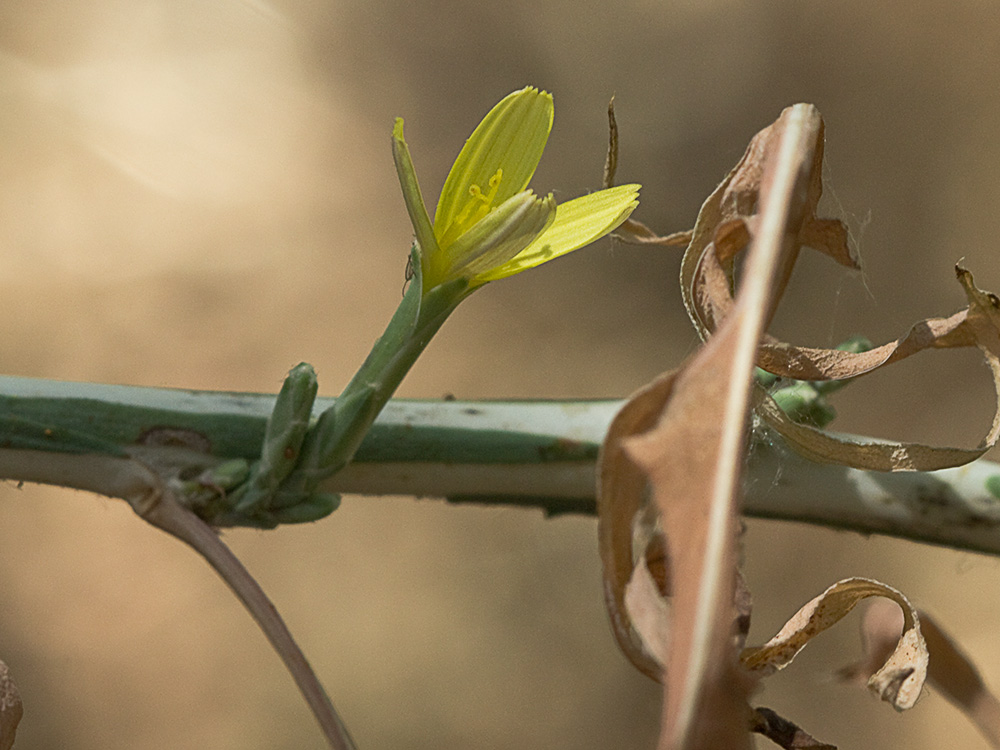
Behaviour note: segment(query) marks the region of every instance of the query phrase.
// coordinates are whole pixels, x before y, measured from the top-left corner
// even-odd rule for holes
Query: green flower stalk
[[[271,416],[262,455],[245,487],[233,492],[235,516],[224,520],[246,524],[251,517],[260,525],[316,519],[336,508],[336,499],[316,493],[317,485],[347,465],[381,410],[427,344],[457,305],[475,289],[561,256],[601,238],[620,226],[637,206],[639,185],[625,185],[600,191],[557,205],[551,194],[541,198],[527,188],[543,152],[554,119],[552,95],[530,87],[508,95],[490,111],[469,138],[452,167],[441,192],[433,223],[426,210],[403,133],[403,119],[397,119],[393,131],[393,154],[405,202],[416,236],[411,252],[412,283],[387,328],[334,406],[324,411],[303,439],[299,424],[310,415],[315,388],[311,368],[302,364],[290,373],[286,403]]]

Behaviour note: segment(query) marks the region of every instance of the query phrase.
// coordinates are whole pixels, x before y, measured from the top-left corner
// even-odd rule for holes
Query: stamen
[[[485,195],[479,185],[471,184],[468,191],[470,198],[462,208],[444,234],[439,240],[439,244],[443,247],[448,246],[484,217],[491,211],[503,177],[503,171],[500,167],[488,180],[489,192]]]
[[[477,199],[480,203],[476,208],[469,222],[469,226],[476,223],[489,213],[498,190],[502,177],[502,168],[500,168],[489,178],[489,193],[484,196],[478,185],[474,184],[470,186],[470,194],[474,200],[468,205],[472,206]]]
[[[496,195],[498,189],[503,177],[503,169],[499,167],[495,174],[489,179],[489,185],[491,189],[488,198],[488,202],[492,203]]]

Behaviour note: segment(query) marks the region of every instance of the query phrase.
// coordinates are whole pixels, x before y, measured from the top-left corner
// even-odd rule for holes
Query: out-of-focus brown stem
[[[189,545],[209,563],[237,596],[256,621],[284,663],[317,720],[331,747],[335,750],[355,750],[355,745],[319,680],[276,609],[257,582],[211,527],[178,502],[168,491],[156,488],[139,501],[132,502],[133,507],[146,521]]]

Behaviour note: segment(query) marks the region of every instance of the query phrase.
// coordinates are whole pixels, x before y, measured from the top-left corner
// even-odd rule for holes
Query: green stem
[[[620,401],[503,402],[391,400],[358,447],[354,460],[336,475],[321,482],[320,490],[368,495],[403,494],[449,498],[455,501],[538,507],[550,512],[593,512],[596,454]],[[120,497],[124,480],[97,464],[132,466],[125,456],[152,427],[169,428],[201,438],[215,460],[259,457],[265,425],[274,403],[274,395],[189,391],[49,381],[0,376],[0,478],[71,486]],[[868,533],[876,533],[1000,555],[1000,465],[982,460],[964,467],[936,472],[884,474],[810,462],[763,435],[754,444],[749,457],[744,511],[750,516],[799,521]],[[9,427],[14,419],[36,426],[35,437]],[[86,448],[71,435],[82,435],[109,450]],[[316,401],[314,415],[331,407],[337,401],[323,398]]]
[[[315,497],[320,482],[336,474],[352,460],[375,420],[412,366],[449,315],[469,292],[467,280],[461,279],[445,283],[428,291],[423,291],[420,248],[415,244],[411,252],[411,267],[415,270],[409,288],[383,334],[377,341],[361,366],[335,403],[321,413],[306,437],[294,469],[283,481],[277,493],[276,504],[283,506],[294,506]]]
[[[408,372],[461,299],[448,299],[449,304],[438,304],[433,291],[423,299],[417,320],[412,319],[413,312],[405,303],[398,308],[382,337],[377,340],[365,361],[339,397],[336,409],[337,419],[334,436],[337,446],[337,461],[327,469],[327,476],[332,476],[352,460],[378,415],[389,401]],[[419,291],[420,276],[412,281],[413,292]]]

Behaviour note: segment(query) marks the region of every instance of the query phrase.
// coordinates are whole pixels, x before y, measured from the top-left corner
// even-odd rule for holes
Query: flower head
[[[557,205],[551,194],[541,198],[526,188],[541,158],[552,125],[554,110],[551,94],[529,87],[506,96],[487,115],[471,135],[453,165],[443,187],[432,223],[426,210],[403,134],[403,120],[397,118],[392,136],[395,163],[420,252],[424,293],[448,281],[465,278],[469,290],[544,263],[599,239],[620,226],[638,204],[638,185],[625,185],[604,190]]]

